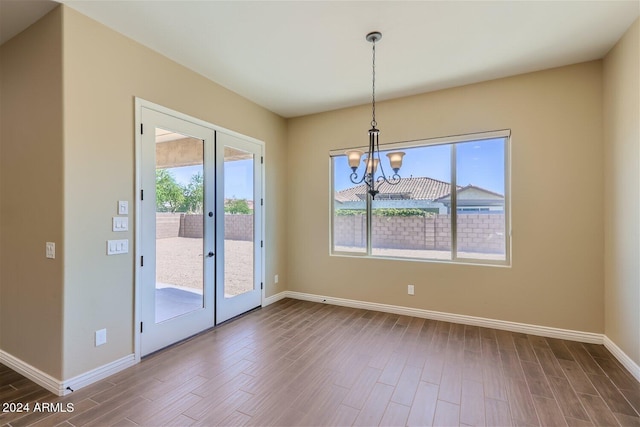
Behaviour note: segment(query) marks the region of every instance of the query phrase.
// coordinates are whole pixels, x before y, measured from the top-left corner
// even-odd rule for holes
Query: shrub
[[[435,212],[423,209],[413,208],[380,208],[376,209],[373,209],[373,216],[394,217],[398,216],[403,217],[417,216],[422,217],[430,217],[435,215]],[[351,209],[340,209],[335,212],[336,216],[354,216],[359,215],[364,216],[366,212],[365,210]]]

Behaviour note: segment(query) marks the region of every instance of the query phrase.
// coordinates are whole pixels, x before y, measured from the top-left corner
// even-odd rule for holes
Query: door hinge
[[[261,239],[261,249],[263,246],[263,242]]]
[[[144,134],[143,125],[143,123],[141,123],[140,126],[140,133],[143,134]]]
[[[144,200],[144,190],[142,189],[141,188],[140,193],[141,200]]]
[[[263,282],[261,282],[261,290],[263,290]]]
[[[140,322],[140,333],[143,333],[143,322]]]
[[[140,266],[143,267],[144,265],[144,258],[142,255],[140,258]]]
[[[261,206],[265,205],[264,204],[264,199],[261,199]]]
[[[261,164],[264,164],[264,158],[265,157],[261,156]]]

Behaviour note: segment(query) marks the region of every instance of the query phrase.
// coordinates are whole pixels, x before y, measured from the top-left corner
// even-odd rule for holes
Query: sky
[[[458,143],[456,148],[457,166],[457,183],[460,187],[470,184],[504,195],[504,138]],[[400,174],[402,178],[415,177],[428,177],[451,183],[451,163],[450,158],[451,144],[406,149]],[[253,199],[251,182],[253,177],[252,160],[241,160],[225,163],[225,198]],[[345,156],[334,157],[335,167],[335,190],[339,191],[354,186],[350,179],[350,170]],[[179,183],[185,185],[189,183],[192,175],[202,171],[202,165],[169,169]],[[383,151],[381,157],[386,175],[393,172]],[[362,164],[358,171],[360,179],[363,168]]]
[[[459,187],[471,184],[504,195],[504,138],[495,139],[458,143],[456,147],[456,167],[457,175],[456,180]],[[399,173],[402,178],[415,177],[427,177],[451,183],[451,144],[435,145],[416,148],[401,149],[406,153]],[[350,179],[351,170],[348,165],[346,156],[334,157],[334,183],[336,191],[339,191],[354,186]],[[381,159],[386,176],[393,174],[384,150],[381,154]],[[361,178],[364,167],[361,163],[357,179]]]

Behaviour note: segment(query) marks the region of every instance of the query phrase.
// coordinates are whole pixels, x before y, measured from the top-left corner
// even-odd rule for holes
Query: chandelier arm
[[[358,176],[357,172],[354,172],[350,174],[350,179],[352,183],[356,184],[360,184],[364,181],[365,181],[366,174],[364,174],[358,181],[357,176]]]
[[[372,189],[374,185],[374,182],[373,175],[367,172],[363,178],[363,179],[369,188]]]
[[[383,181],[388,183],[392,185],[395,185],[399,182],[392,182],[394,178],[389,179],[384,171],[384,168],[383,163],[380,158],[379,140],[377,135],[375,139],[375,143],[376,147],[375,148],[377,153],[379,166],[380,168],[381,175],[377,180],[380,184],[377,186],[381,185],[380,179],[382,177]]]
[[[391,177],[388,177],[383,175],[379,176],[376,180],[378,187],[383,183],[386,183],[390,185],[396,185],[400,183],[401,179],[400,175],[398,173],[394,173]]]
[[[400,183],[401,179],[400,175],[398,173],[394,173],[391,177],[386,179],[386,182],[391,185],[396,185]]]

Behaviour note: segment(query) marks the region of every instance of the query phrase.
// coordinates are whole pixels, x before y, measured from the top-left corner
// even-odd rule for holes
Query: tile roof
[[[425,200],[434,200],[445,196],[450,193],[451,184],[449,183],[427,177],[411,177],[402,179],[397,185],[391,185],[384,183],[379,187],[380,195],[385,194],[399,195],[402,199]],[[367,189],[365,184],[361,184],[335,193],[335,200],[341,202],[364,200]]]
[[[386,182],[380,185],[379,189],[380,193],[376,198],[423,200],[442,200],[446,199],[450,196],[451,188],[451,184],[446,182],[427,177],[411,177],[402,179],[397,185],[391,185]],[[339,202],[347,202],[364,200],[367,189],[365,184],[361,184],[335,193],[335,200]],[[470,184],[464,187],[457,185],[458,194],[463,191],[475,189],[492,197],[490,198],[503,198],[504,195]]]

